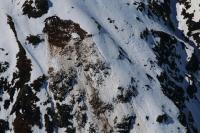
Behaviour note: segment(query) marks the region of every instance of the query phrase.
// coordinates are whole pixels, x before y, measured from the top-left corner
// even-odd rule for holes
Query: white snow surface
[[[60,60],[62,57],[52,57],[50,54],[50,50],[46,35],[42,31],[44,27],[44,20],[48,17],[56,15],[57,16],[64,20],[71,20],[76,23],[80,24],[80,27],[85,30],[88,34],[92,34],[92,40],[88,40],[89,43],[94,42],[95,44],[95,48],[98,52],[98,57],[110,65],[111,69],[110,75],[99,89],[99,96],[105,103],[112,103],[114,98],[117,94],[117,86],[127,86],[130,82],[131,77],[134,77],[137,82],[137,88],[139,95],[126,104],[116,104],[114,108],[114,112],[110,114],[108,121],[113,121],[114,116],[122,117],[123,115],[132,114],[136,116],[135,124],[130,133],[185,133],[187,129],[178,121],[179,110],[171,100],[163,94],[161,86],[157,78],[156,78],[163,70],[157,65],[153,68],[149,67],[151,66],[150,61],[157,62],[156,56],[152,50],[149,43],[140,39],[140,32],[145,30],[147,28],[170,33],[171,31],[164,25],[149,18],[136,10],[136,9],[133,5],[129,6],[125,3],[135,1],[133,0],[51,0],[52,5],[49,9],[48,13],[39,18],[29,18],[25,15],[22,14],[22,9],[21,7],[25,0],[0,0],[0,48],[4,48],[8,54],[5,58],[3,53],[0,52],[0,59],[3,60],[5,59],[9,61],[10,65],[9,70],[2,74],[4,76],[11,80],[13,71],[16,71],[16,55],[19,50],[13,33],[8,24],[6,15],[12,16],[19,40],[26,51],[27,56],[31,61],[32,67],[30,84],[42,74],[48,75],[48,70],[50,66],[58,70],[61,68],[62,64]],[[31,34],[39,34],[46,40],[35,47],[31,45],[27,44],[26,37]],[[41,99],[37,104],[40,108],[41,114],[46,114],[46,107],[41,106],[42,101],[45,101],[51,93],[47,88],[36,95]],[[166,124],[160,124],[156,122],[157,116],[162,114],[167,113],[173,120],[173,122]],[[199,15],[199,6],[200,2],[190,2],[193,3],[188,12],[195,12],[194,20],[197,21],[200,19]],[[125,60],[118,60],[118,48],[120,47],[124,50],[131,61]],[[185,29],[187,31],[184,20],[178,12],[177,14],[178,20],[183,20],[179,24],[180,29]],[[36,125],[31,128],[34,133],[41,133],[46,132],[44,128],[40,129]],[[0,111],[0,119],[5,119],[5,116],[10,116],[4,111]],[[187,49],[188,59],[191,57],[191,53],[193,53],[193,48]],[[147,74],[152,76],[155,82],[150,82],[146,75]],[[188,104],[198,113],[198,108],[194,107],[198,104]],[[94,121],[99,121],[93,118],[92,112],[87,120]],[[95,22],[96,21],[102,26],[102,30],[99,31]],[[148,91],[146,91],[145,85],[150,85],[152,89]],[[136,20],[137,15],[145,23],[142,23]],[[108,18],[116,21],[114,23],[109,23]],[[61,128],[57,131],[61,133],[66,130]],[[86,79],[82,78],[80,82],[86,83]],[[77,33],[73,34],[73,38],[78,38]],[[200,120],[200,115],[198,115],[195,120]],[[89,132],[85,129],[84,131],[76,131],[79,132]],[[177,5],[177,9],[181,8],[181,5]],[[146,116],[149,116],[149,121],[146,120]],[[116,25],[119,29],[114,29]],[[140,126],[135,125],[139,122]],[[64,103],[68,103],[67,99]],[[162,106],[166,106],[163,110]],[[14,115],[9,120],[15,117]],[[10,125],[13,124],[11,120]]]

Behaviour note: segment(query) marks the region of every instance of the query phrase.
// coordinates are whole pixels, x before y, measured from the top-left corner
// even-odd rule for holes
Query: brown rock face
[[[73,22],[74,21],[68,20],[62,20],[58,17],[57,16],[53,16],[48,18],[45,20],[45,28],[43,30],[44,33],[47,33],[48,37],[48,40],[50,44],[58,47],[63,47],[69,42],[72,37],[72,33],[75,33],[79,35],[81,40],[84,39],[87,33],[87,32],[80,28],[80,25]]]

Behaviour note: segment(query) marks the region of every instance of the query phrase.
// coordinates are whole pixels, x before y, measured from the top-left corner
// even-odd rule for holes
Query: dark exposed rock
[[[174,55],[175,59],[177,55],[176,55],[175,51],[177,40],[173,37],[168,34],[161,31],[153,31],[152,29],[152,33],[154,37],[159,37],[160,39],[160,41],[158,42],[156,42],[155,47],[152,49],[155,51],[159,62],[157,62],[161,65],[162,64],[169,64],[170,67],[176,67],[173,65],[175,65],[171,60],[170,58],[173,58]]]
[[[151,12],[159,18],[162,18],[160,19],[164,20],[165,24],[168,24],[171,28],[172,29],[174,30],[175,28],[171,20],[171,15],[170,17],[171,13],[170,4],[170,0],[164,0],[163,2],[159,2],[154,0],[148,0],[148,8],[151,10],[147,12]]]
[[[118,133],[130,133],[131,128],[132,129],[135,122],[136,116],[126,116],[122,118],[121,122],[118,122],[115,127],[116,127]]]
[[[10,100],[5,100],[4,105],[4,109],[8,109],[8,108],[10,104]]]
[[[96,133],[95,127],[93,127],[93,124],[90,124],[89,131],[89,133]]]
[[[8,69],[9,65],[10,64],[6,61],[4,62],[0,62],[0,74],[4,72]]]
[[[135,2],[133,3],[136,7],[137,10],[141,12],[146,13],[147,15],[150,19],[154,19],[157,18],[159,20],[163,20],[164,23],[170,26],[171,29],[175,30],[175,28],[171,20],[171,16],[169,15],[171,15],[170,4],[170,0],[164,0],[164,2],[157,1],[153,0],[148,0],[148,3],[140,2]]]
[[[19,51],[17,55],[17,61],[16,68],[18,68],[18,72],[13,73],[12,85],[13,84],[14,84],[14,88],[7,88],[10,95],[11,101],[13,100],[13,96],[16,89],[18,89],[19,93],[11,111],[11,116],[14,112],[16,115],[16,117],[13,123],[15,133],[27,133],[32,132],[31,130],[31,126],[36,125],[40,127],[41,128],[40,113],[40,109],[36,106],[36,102],[39,101],[38,97],[33,93],[30,86],[25,84],[30,80],[31,65],[31,61],[27,58],[25,49],[24,49],[22,45],[18,39],[14,24],[11,17],[9,15],[8,17],[8,23],[13,31],[15,35],[19,48]]]
[[[186,0],[177,0],[178,2],[185,5],[186,9],[189,9],[191,7],[190,2],[189,2]]]
[[[44,116],[45,122],[45,128],[47,132],[48,133],[53,133],[54,131],[54,126],[55,126],[53,122],[49,120],[51,119],[49,117],[46,113]]]
[[[99,97],[98,95],[98,91],[96,90],[91,97],[91,100],[89,101],[94,111],[94,114],[98,117],[100,116],[98,115],[105,113],[106,111],[110,111],[113,110],[113,105],[108,103],[104,103]]]
[[[146,116],[146,120],[149,120],[149,116]]]
[[[164,115],[159,115],[156,120],[156,121],[160,123],[164,123],[167,122],[168,118],[168,115],[166,114],[162,114]]]
[[[58,113],[57,111],[59,121],[60,127],[68,127],[66,126],[72,127],[73,125],[73,124],[70,120],[74,119],[73,118],[73,116],[71,114],[72,110],[72,106],[66,105],[61,105],[57,104]],[[70,128],[67,130],[72,132],[76,130],[72,128],[71,130]],[[66,115],[67,114],[69,115]]]
[[[15,132],[19,133],[22,132],[31,132],[31,126],[36,125],[40,127],[41,128],[40,111],[39,107],[36,106],[36,102],[39,101],[39,98],[34,94],[29,86],[23,86],[25,87],[21,88],[19,93],[17,97],[17,99],[12,109],[11,114],[16,113],[16,117],[13,124]]]
[[[33,83],[29,86],[33,87],[33,89],[39,92],[41,88],[45,83],[47,79],[48,78],[44,75],[37,78],[37,79],[33,81]]]
[[[80,91],[80,92],[76,99],[75,98],[75,103],[78,103],[77,112],[76,110],[74,114],[76,121],[77,119],[78,128],[84,128],[87,123],[88,119],[87,113],[86,112],[88,108],[87,109],[86,101],[87,95],[86,97],[85,91]]]
[[[195,94],[197,91],[197,89],[195,85],[193,83],[191,86],[190,84],[187,88],[187,92],[190,98],[193,98]]]
[[[185,93],[184,89],[178,86],[172,81],[170,79],[166,74],[167,73],[162,73],[158,78],[160,82],[163,89],[163,93],[171,99],[179,108],[183,108],[185,105],[184,106],[185,98],[185,94],[183,93]]]
[[[87,71],[92,70],[93,73],[96,74],[101,73],[102,72],[104,77],[107,77],[110,73],[110,68],[109,64],[106,63],[100,60],[99,60],[95,63],[89,63],[91,62],[84,64],[84,71],[85,71],[89,72]],[[102,82],[103,81],[98,81],[98,84],[101,84]]]
[[[108,23],[114,23],[116,21],[111,19],[111,18],[106,19],[110,22]]]
[[[48,36],[48,40],[50,44],[59,47],[64,47],[72,37],[72,33],[77,33],[80,37],[80,39],[84,39],[86,36],[87,32],[82,29],[81,28],[79,24],[75,23],[71,20],[63,20],[56,16],[54,16],[47,18],[45,21],[45,26],[43,30],[43,32],[47,34]]]
[[[196,55],[193,53],[191,58],[188,63],[187,62],[186,68],[188,71],[193,72],[197,71],[199,68],[199,64],[200,64],[198,59]]]
[[[188,38],[190,37],[194,37],[192,38],[196,41],[198,48],[200,45],[200,39],[199,35],[200,33],[193,33],[193,31],[198,30],[200,29],[200,23],[198,20],[197,22],[193,20],[194,16],[194,12],[191,12],[191,14],[188,10],[191,6],[190,1],[186,0],[178,0],[178,3],[182,4],[185,8],[183,8],[181,14],[186,21],[186,24],[188,29],[187,34],[186,32]]]
[[[11,16],[7,15],[7,22],[12,30],[15,36],[16,37],[17,37],[17,33],[15,29],[15,26],[13,20]]]
[[[185,114],[181,111],[178,117],[178,118],[180,122],[183,126],[187,127],[187,122]]]
[[[45,116],[45,124],[46,130],[48,133],[52,133],[53,130],[57,130],[59,128],[57,127],[66,128],[66,132],[69,133],[75,133],[76,130],[75,129],[73,126],[72,119],[73,119],[73,115],[71,113],[73,109],[73,106],[69,105],[62,104],[64,105],[57,104],[57,111],[50,109],[52,108],[47,108],[47,114]],[[50,119],[51,117],[51,121]]]
[[[43,15],[47,13],[50,5],[49,4],[49,0],[33,0],[35,1],[31,0],[26,0],[23,5],[22,7],[23,11],[23,15],[27,15],[30,19],[30,17],[35,18],[41,17]]]
[[[0,133],[6,133],[7,130],[9,130],[9,123],[7,121],[0,119]]]
[[[137,87],[136,82],[135,84],[134,78],[131,78],[131,81],[129,85],[127,86],[129,87],[121,87],[121,86],[117,88],[118,90],[117,100],[120,102],[124,102],[126,103],[131,101],[134,96],[135,98],[138,94],[138,90],[136,89]]]
[[[155,80],[153,78],[153,77],[148,74],[146,74],[147,78],[151,81]]]
[[[181,123],[185,124],[188,131],[194,131],[195,127],[192,123],[190,124],[189,125],[187,119],[186,121],[184,120],[189,118],[188,117],[187,113],[188,109],[185,105],[186,101],[187,97],[188,94],[190,98],[193,98],[195,94],[195,85],[192,85],[192,87],[189,85],[187,86],[183,84],[187,83],[186,84],[190,84],[189,82],[184,80],[184,76],[182,74],[186,72],[181,68],[179,64],[180,64],[186,67],[186,63],[187,65],[190,63],[187,63],[186,59],[183,54],[178,55],[180,54],[178,53],[186,53],[185,50],[184,44],[179,42],[173,37],[165,33],[152,31],[153,36],[156,37],[160,37],[159,42],[155,42],[157,43],[153,49],[156,54],[158,61],[159,64],[163,69],[164,70],[158,78],[162,87],[162,90],[165,95],[172,100],[177,107],[181,110],[183,110],[179,120]],[[188,73],[192,73],[188,69]],[[196,79],[192,78],[194,79],[189,79],[193,81]]]
[[[126,59],[130,62],[128,63],[132,63],[132,62],[129,58],[129,57],[125,51],[124,51],[122,47],[119,47],[119,52],[118,59],[122,60]]]
[[[21,43],[18,39],[17,32],[16,32],[14,23],[12,19],[12,17],[8,16],[7,17],[7,22],[14,33],[17,43],[19,47],[19,51],[17,55],[16,54],[17,62],[16,67],[18,68],[18,72],[13,73],[12,85],[13,83],[14,85],[14,87],[12,88],[6,88],[8,89],[8,93],[10,94],[11,101],[13,100],[13,96],[16,88],[17,89],[23,88],[24,84],[30,80],[30,71],[32,70],[31,67],[31,60],[27,58],[25,49],[23,47]],[[16,82],[16,79],[20,79],[18,80]]]
[[[39,35],[31,35],[29,36],[25,39],[29,42],[28,43],[33,45],[36,46],[43,41],[45,40],[43,39],[41,39]]]
[[[146,7],[144,3],[142,2],[134,2],[133,4],[137,6],[136,9],[140,11],[140,12],[145,11]]]
[[[147,27],[143,32],[140,33],[140,38],[143,39],[147,40],[148,39],[149,31]]]
[[[49,86],[50,90],[53,92],[54,96],[55,99],[63,101],[67,95],[72,90],[75,84],[76,86],[77,82],[77,73],[75,69],[71,68],[67,71],[69,72],[62,71],[55,73],[52,77],[51,75]]]

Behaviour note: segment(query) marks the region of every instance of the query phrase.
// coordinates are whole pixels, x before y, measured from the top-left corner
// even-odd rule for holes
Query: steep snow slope
[[[156,0],[54,0],[0,0],[0,76],[0,132],[32,133],[60,133],[65,132],[70,133],[77,132],[94,133],[109,132],[130,133],[198,133],[200,130],[200,117],[199,113],[200,108],[199,75],[199,60],[200,52],[198,48],[199,42],[192,39],[188,33],[189,31],[193,35],[198,32],[198,28],[194,30],[184,24],[193,25],[193,22],[187,22],[181,12],[182,8],[186,3],[179,0]],[[191,7],[186,10],[190,13],[199,10],[195,1],[190,1]],[[196,23],[199,18],[198,13],[195,13],[193,19]],[[184,30],[183,33],[178,28]]]

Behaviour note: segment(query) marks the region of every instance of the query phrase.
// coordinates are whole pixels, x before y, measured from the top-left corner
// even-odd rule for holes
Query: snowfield
[[[0,0],[0,98],[0,133],[76,133],[180,133],[196,133],[200,132],[200,75],[200,53],[199,49],[200,43],[199,33],[200,3],[194,0],[184,2],[181,0],[129,0]]]

